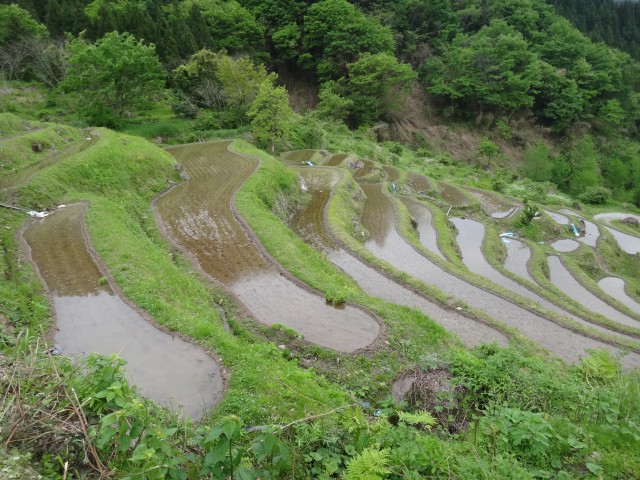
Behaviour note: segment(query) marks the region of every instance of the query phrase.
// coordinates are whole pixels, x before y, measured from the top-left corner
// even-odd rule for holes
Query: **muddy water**
[[[504,199],[490,192],[468,187],[464,189],[469,192],[480,204],[485,214],[493,218],[503,219],[511,216],[518,212],[521,207],[508,202]]]
[[[462,191],[455,187],[449,184],[442,182],[438,182],[438,188],[440,196],[442,197],[444,201],[454,206],[466,206],[471,205],[471,201]]]
[[[579,241],[587,245],[592,247],[596,247],[597,241],[600,235],[598,227],[593,223],[587,220],[583,219],[585,226],[585,235],[578,238],[578,242]]]
[[[464,263],[470,271],[481,275],[495,283],[504,287],[515,293],[532,300],[542,307],[560,314],[586,326],[594,328],[607,333],[616,334],[604,328],[589,323],[556,305],[496,270],[489,264],[482,253],[481,248],[485,233],[484,224],[469,219],[451,218],[459,232],[457,239],[463,258]],[[523,268],[526,269],[526,263]]]
[[[625,292],[625,281],[616,277],[605,277],[598,282],[599,287],[609,295],[622,303],[636,313],[640,314],[640,304]]]
[[[292,220],[291,225],[299,237],[316,248],[322,250],[337,248],[336,244],[328,234],[324,227],[325,215],[325,208],[331,195],[332,190],[339,179],[339,173],[331,169],[311,168],[301,170],[301,175],[304,179],[311,194],[311,199],[307,206],[296,214]]]
[[[338,166],[349,156],[348,154],[340,153],[341,154],[336,154],[332,155],[326,163],[327,166]]]
[[[418,253],[400,237],[395,228],[395,215],[393,204],[382,192],[380,185],[362,185],[367,197],[363,217],[363,225],[372,233],[365,245],[375,255],[423,282],[434,286],[446,293],[465,302],[475,308],[485,311],[488,315],[514,327],[556,355],[570,362],[574,362],[585,355],[586,348],[607,348],[617,354],[618,350],[602,342],[577,334],[500,297],[469,284],[437,266]],[[640,355],[630,353],[622,361],[626,368],[640,366]]]
[[[353,171],[353,177],[356,178],[360,178],[365,176],[375,170],[375,166],[373,162],[369,160],[360,160],[360,161],[363,165],[362,167],[357,169]]]
[[[201,349],[159,329],[143,319],[141,315],[112,291],[109,285],[101,280],[103,274],[87,249],[82,225],[85,207],[81,205],[72,205],[32,224],[23,235],[30,249],[30,254],[51,294],[56,316],[55,340],[67,355],[80,355],[94,351],[107,355],[115,353],[127,361],[126,371],[132,382],[140,388],[142,394],[165,406],[175,408],[183,406],[186,415],[196,418],[217,403],[224,388],[219,366]]]
[[[191,180],[167,193],[156,202],[156,208],[169,235],[188,252],[206,273],[229,287],[257,319],[268,325],[279,323],[294,329],[310,342],[344,352],[352,352],[370,345],[378,336],[381,328],[373,317],[354,307],[335,308],[325,303],[324,299],[289,280],[263,257],[257,246],[234,217],[230,205],[235,192],[258,165],[257,160],[251,157],[235,154],[227,150],[228,142],[180,146],[170,151],[183,166]]]
[[[640,327],[640,320],[633,319],[615,309],[593,294],[581,285],[574,278],[562,263],[559,257],[555,256],[549,256],[547,260],[550,270],[550,280],[563,292],[570,297],[577,301],[586,308],[598,313],[618,323],[635,327]]]
[[[432,213],[427,207],[419,203],[406,198],[401,199],[417,224],[417,230],[419,234],[419,238],[422,245],[426,248],[444,259],[445,259],[437,244],[437,233],[432,224]]]
[[[631,235],[626,234],[607,226],[605,227],[613,236],[622,250],[627,253],[636,255],[640,254],[640,237],[636,237]]]
[[[412,189],[414,193],[418,193],[432,191],[433,187],[429,179],[425,176],[414,173],[410,173],[408,176],[408,182]]]
[[[507,256],[504,263],[504,267],[510,272],[532,282],[535,282],[529,273],[527,266],[531,256],[531,251],[528,245],[520,241],[506,238],[507,239],[502,239],[507,251]]]
[[[462,342],[469,346],[474,346],[481,343],[495,341],[503,345],[509,342],[505,335],[483,323],[474,321],[452,310],[445,309],[395,282],[340,248],[326,231],[323,214],[330,197],[330,190],[335,185],[337,173],[320,169],[305,169],[304,173],[313,200],[304,209],[300,211],[292,225],[297,234],[309,241],[317,248],[327,251],[327,258],[355,280],[368,295],[375,296],[389,302],[416,308],[458,336]]]
[[[397,168],[390,166],[385,165],[382,167],[387,176],[387,181],[392,182],[397,182],[400,177],[400,172]]]
[[[318,152],[318,150],[309,149],[305,150],[299,150],[288,152],[284,154],[284,158],[288,161],[298,163],[303,163],[312,160],[313,156]]]
[[[560,225],[568,225],[569,223],[569,219],[564,215],[551,211],[547,210],[543,210],[546,214],[550,216],[554,222]]]
[[[575,250],[579,247],[579,243],[571,239],[562,239],[554,242],[550,244],[556,251],[561,252],[570,252]]]

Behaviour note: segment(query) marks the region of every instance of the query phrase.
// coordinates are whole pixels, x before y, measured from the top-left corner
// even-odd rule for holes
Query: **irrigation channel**
[[[229,141],[179,146],[168,150],[184,168],[190,180],[172,189],[155,202],[155,207],[168,235],[191,256],[196,265],[212,279],[226,286],[251,313],[255,319],[267,325],[282,324],[303,335],[305,340],[338,351],[352,353],[367,347],[378,339],[381,328],[374,316],[352,305],[335,307],[325,302],[324,298],[295,280],[265,255],[258,243],[234,213],[232,204],[235,193],[260,164],[256,158],[233,153],[228,150]]]
[[[432,285],[451,296],[465,302],[470,306],[484,311],[490,316],[504,323],[512,326],[557,356],[569,362],[574,362],[584,355],[587,349],[604,348],[616,353],[621,353],[618,349],[605,343],[574,332],[497,295],[470,284],[440,267],[419,253],[400,236],[395,228],[396,214],[393,202],[383,191],[381,184],[362,184],[367,198],[362,221],[364,226],[370,231],[370,236],[365,245],[374,255],[427,284]],[[623,365],[628,369],[640,366],[640,355],[632,352],[622,358]]]
[[[42,219],[33,222],[23,231],[24,247],[48,289],[54,307],[56,320],[53,333],[56,343],[61,346],[63,354],[73,356],[93,352],[109,355],[115,353],[127,361],[126,372],[132,382],[140,388],[142,394],[167,407],[177,410],[182,407],[185,415],[198,419],[219,400],[223,390],[223,380],[218,365],[204,350],[156,327],[145,314],[117,294],[112,283],[107,281],[108,273],[89,244],[83,221],[86,208],[85,204],[75,204],[61,209]]]
[[[339,246],[326,230],[325,212],[333,190],[341,175],[338,169],[315,167],[300,169],[312,197],[307,206],[296,215],[292,222],[293,228],[300,237],[313,246],[326,252],[328,259],[354,279],[367,294],[378,297],[386,301],[415,308],[427,315],[460,338],[462,342],[469,346],[494,341],[504,345],[508,340],[503,333],[481,322],[475,321],[451,309],[447,309],[435,303],[390,279]]]

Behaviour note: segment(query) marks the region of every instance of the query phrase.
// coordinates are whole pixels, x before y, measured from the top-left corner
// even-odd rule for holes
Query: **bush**
[[[587,187],[582,194],[579,195],[579,200],[584,203],[591,204],[604,204],[611,196],[611,191],[605,187],[599,186],[594,186],[590,187]]]

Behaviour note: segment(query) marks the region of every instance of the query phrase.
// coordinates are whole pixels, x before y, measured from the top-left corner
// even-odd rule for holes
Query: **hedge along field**
[[[50,208],[61,203],[86,201],[90,204],[87,215],[88,231],[94,247],[107,266],[123,293],[137,305],[149,312],[156,322],[194,339],[206,349],[221,357],[223,367],[231,372],[228,390],[213,416],[217,417],[229,413],[240,415],[248,422],[272,422],[303,416],[310,411],[329,409],[348,401],[339,388],[285,360],[277,347],[257,341],[250,335],[236,336],[225,330],[215,305],[221,302],[227,308],[228,321],[233,324],[235,308],[223,292],[205,282],[179,253],[172,251],[157,227],[150,205],[153,198],[178,180],[172,156],[144,140],[99,129],[99,138],[94,146],[35,175],[32,181],[17,192],[21,205],[37,204]]]

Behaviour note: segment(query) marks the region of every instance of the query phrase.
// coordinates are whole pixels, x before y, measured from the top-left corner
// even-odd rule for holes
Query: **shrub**
[[[611,195],[611,191],[605,187],[599,186],[592,186],[586,188],[583,193],[579,195],[579,200],[584,203],[593,204],[603,204],[609,199]]]

